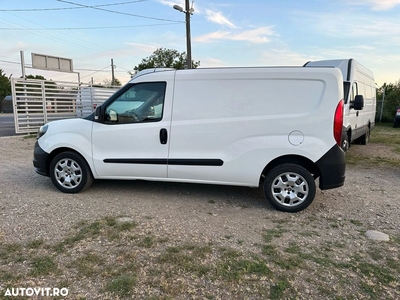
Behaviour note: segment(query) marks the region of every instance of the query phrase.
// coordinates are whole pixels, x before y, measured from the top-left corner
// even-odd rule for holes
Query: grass
[[[392,127],[392,123],[377,123],[373,131],[372,129],[370,141],[371,143],[375,143],[389,145],[396,146],[400,145],[400,129],[398,128],[394,128]]]
[[[52,273],[56,272],[57,268],[57,266],[55,262],[51,256],[45,255],[46,256],[37,257],[32,259],[31,266],[31,270],[30,274],[35,277],[52,274]]]
[[[234,238],[221,237],[231,247],[199,242],[187,243],[171,237],[167,238],[132,221],[127,224],[118,222],[118,218],[109,217],[98,220],[80,223],[58,243],[47,244],[42,240],[33,240],[26,243],[0,243],[0,281],[3,287],[26,287],[27,283],[35,285],[39,282],[43,286],[68,287],[72,299],[86,299],[84,295],[105,299],[129,299],[133,298],[154,299],[194,298],[217,299],[226,297],[238,299],[294,299],[308,297],[304,292],[306,288],[311,291],[313,296],[328,299],[352,299],[355,294],[357,298],[376,299],[387,299],[399,292],[400,260],[400,236],[394,236],[388,243],[377,243],[363,238],[363,223],[357,220],[342,221],[360,234],[359,242],[365,245],[346,252],[349,241],[332,239],[329,235],[317,236],[311,232],[306,238],[297,239],[306,228],[292,226],[291,222],[273,222],[273,227],[262,231],[259,237],[262,242],[254,246],[258,251],[246,252],[233,248],[238,243]],[[312,227],[319,219],[315,216],[307,225]],[[328,226],[334,220],[326,220]],[[0,287],[0,299],[4,299]],[[356,237],[348,237],[352,242]]]
[[[397,128],[392,128],[392,124],[382,123],[377,123],[374,129],[371,133],[370,142],[372,144],[377,144],[382,145],[387,147],[388,153],[399,154],[400,152],[400,130]],[[400,167],[400,159],[389,155],[381,156],[378,154],[368,154],[368,155],[361,153],[354,147],[350,147],[349,151],[347,152],[346,159],[347,164],[371,166],[387,166]]]
[[[23,138],[24,139],[31,139],[35,138],[36,140],[37,135],[35,134],[26,134],[28,135],[24,135]]]
[[[98,267],[102,265],[103,265],[103,259],[101,255],[96,253],[88,253],[78,258],[72,263],[72,267],[75,267],[79,273],[86,277],[89,277],[95,275],[99,268]]]
[[[136,280],[135,276],[129,274],[127,275],[124,274],[117,277],[109,282],[104,290],[121,297],[129,295],[136,282]]]

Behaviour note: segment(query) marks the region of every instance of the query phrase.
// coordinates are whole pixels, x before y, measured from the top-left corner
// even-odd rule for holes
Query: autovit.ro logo
[[[69,292],[67,288],[49,288],[35,287],[33,288],[7,288],[5,292],[4,291],[4,296],[10,296],[8,297],[19,296],[29,296],[27,297],[35,296],[39,296],[48,297],[61,296],[65,297],[67,296]]]

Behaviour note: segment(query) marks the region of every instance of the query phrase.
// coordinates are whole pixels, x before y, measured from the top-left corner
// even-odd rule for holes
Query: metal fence
[[[69,82],[51,81],[45,80],[29,79],[25,80],[21,79],[12,79],[12,94],[15,130],[16,133],[35,133],[42,124],[56,120],[70,118],[81,118],[86,116],[93,112],[97,105],[101,104],[120,88],[114,87],[107,88]]]

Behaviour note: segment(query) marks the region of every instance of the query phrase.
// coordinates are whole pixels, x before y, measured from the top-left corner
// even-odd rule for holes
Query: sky
[[[313,60],[354,58],[374,72],[377,85],[381,86],[385,83],[397,83],[400,79],[400,0],[224,0],[220,1],[196,0],[193,4],[194,13],[190,18],[192,59],[200,62],[200,67],[265,66],[299,66]],[[22,76],[20,51],[24,52],[26,74],[41,75],[48,79],[67,81],[77,81],[78,72],[82,83],[104,83],[111,78],[111,58],[114,63],[115,76],[124,85],[130,78],[129,71],[160,47],[186,52],[186,37],[185,14],[172,8],[175,4],[185,8],[184,0],[43,0],[39,1],[25,0],[0,0],[0,67],[7,76],[18,77]],[[31,68],[31,53],[35,53],[72,59],[75,73],[55,73]]]

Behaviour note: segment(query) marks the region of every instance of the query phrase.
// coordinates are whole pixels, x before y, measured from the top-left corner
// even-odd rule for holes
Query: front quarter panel
[[[67,148],[77,152],[84,157],[92,171],[92,172],[95,177],[92,159],[92,155],[91,136],[93,121],[82,119],[65,119],[67,120],[62,120],[50,122],[47,132],[38,140],[39,146],[46,152],[50,154],[61,148]]]

